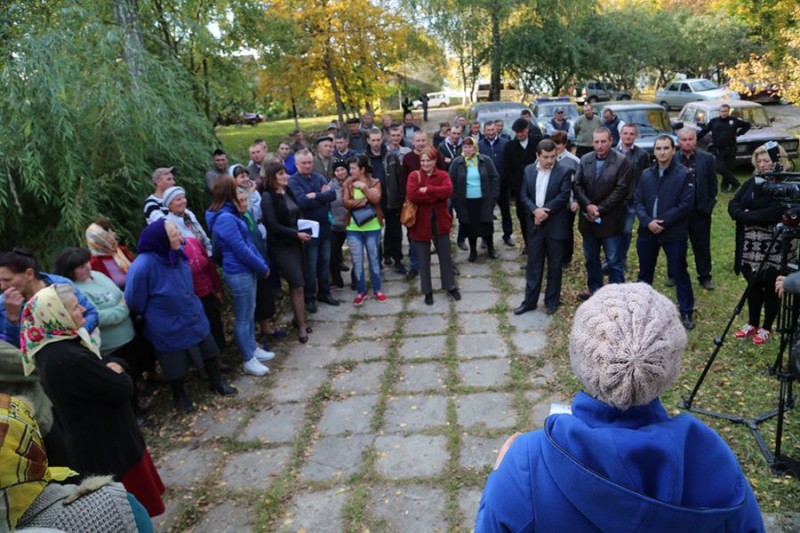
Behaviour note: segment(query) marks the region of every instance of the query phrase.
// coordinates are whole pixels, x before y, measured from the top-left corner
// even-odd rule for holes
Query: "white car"
[[[692,78],[694,79],[676,80],[656,92],[655,102],[659,104],[667,110],[674,108],[681,108],[686,104],[691,102],[721,98],[734,99],[738,100],[740,96],[737,92],[730,89],[718,87],[709,80],[704,78]]]
[[[429,99],[428,106],[429,108],[440,107],[446,107],[450,104],[450,100],[446,93],[442,92],[436,92],[434,93],[426,93]],[[413,103],[414,109],[422,109],[422,104],[421,100],[414,100]]]

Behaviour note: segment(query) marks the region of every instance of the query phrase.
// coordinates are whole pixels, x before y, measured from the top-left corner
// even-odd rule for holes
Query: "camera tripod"
[[[776,227],[764,257],[738,302],[721,335],[714,339],[715,347],[690,395],[684,398],[681,407],[692,412],[745,425],[754,437],[761,452],[773,472],[778,475],[790,474],[800,478],[800,462],[784,455],[781,450],[784,427],[785,412],[794,408],[796,399],[793,393],[793,384],[795,377],[784,357],[791,348],[796,337],[800,338],[797,331],[800,306],[800,297],[786,293],[781,298],[777,319],[777,331],[780,335],[779,351],[775,360],[767,369],[767,375],[774,377],[779,381],[778,407],[753,417],[716,412],[705,409],[693,407],[695,398],[723,345],[723,341],[747,300],[751,290],[753,280],[757,279],[765,271],[769,256],[779,239],[781,243],[781,263],[779,273],[786,274],[790,269],[789,257],[792,243],[800,239],[800,227],[779,225]],[[766,441],[760,429],[761,424],[776,417],[776,435],[773,449]],[[793,256],[794,262],[793,269],[797,270],[798,258]]]

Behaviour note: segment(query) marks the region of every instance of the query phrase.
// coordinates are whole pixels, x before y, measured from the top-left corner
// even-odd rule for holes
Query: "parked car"
[[[751,82],[741,82],[735,83],[731,82],[723,87],[728,88],[734,87],[737,89],[741,99],[766,104],[773,104],[780,103],[782,99],[780,87],[776,84]]]
[[[741,100],[716,99],[699,102],[693,102],[685,105],[681,111],[678,118],[684,125],[692,127],[698,131],[710,120],[719,116],[719,108],[724,104],[728,104],[731,108],[731,115],[750,122],[751,128],[745,134],[737,138],[737,163],[745,163],[750,161],[752,154],[757,147],[769,141],[776,141],[785,149],[790,159],[798,159],[798,146],[800,142],[796,136],[783,129],[774,127],[763,106],[757,103]],[[699,146],[709,150],[713,150],[713,141],[709,135],[697,141]]]
[[[528,107],[520,103],[510,102],[484,102],[473,104],[469,109],[466,117],[468,122],[478,120],[481,124],[481,130],[483,130],[483,126],[487,121],[504,120],[504,127],[503,132],[513,138],[515,134],[511,128],[513,123],[520,115],[523,110],[527,110],[532,113]]]
[[[677,138],[674,133],[675,129],[682,127],[681,123],[672,123],[665,109],[661,106],[655,103],[640,101],[628,101],[624,102],[608,102],[596,104],[596,112],[602,115],[603,109],[610,108],[625,124],[635,124],[638,130],[638,134],[635,144],[652,155],[655,139],[664,134],[671,136],[677,143]]]
[[[534,121],[541,130],[543,134],[546,132],[546,125],[548,121],[552,120],[555,115],[556,110],[560,108],[565,111],[565,118],[573,122],[580,114],[576,104],[571,101],[569,97],[550,97],[536,98],[534,101],[533,111]]]
[[[521,102],[523,95],[518,89],[515,84],[510,82],[501,83],[500,101],[505,102]],[[489,101],[490,84],[479,84],[474,99],[477,102],[485,102]]]
[[[594,80],[590,80],[584,84],[580,90],[576,89],[576,101],[580,106],[587,102],[593,104],[597,102],[616,100],[631,100],[631,93],[626,90],[619,90],[611,83]]]
[[[433,93],[427,93],[428,99],[429,97],[428,106],[429,108],[440,107],[445,107],[450,104],[450,100],[446,93],[442,92],[437,92]],[[412,104],[415,109],[422,109],[422,100],[414,100]]]
[[[694,78],[693,79],[677,80],[673,81],[664,88],[658,90],[654,101],[668,110],[675,108],[679,109],[689,102],[722,98],[733,99],[740,99],[739,94],[734,90],[719,87],[706,78]]]
[[[242,114],[241,118],[240,123],[249,125],[254,126],[259,123],[263,122],[263,118],[260,114],[256,113],[251,113],[247,112]]]

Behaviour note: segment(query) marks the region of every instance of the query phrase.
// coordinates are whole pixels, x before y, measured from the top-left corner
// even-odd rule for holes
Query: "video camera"
[[[766,144],[767,152],[774,165],[773,170],[758,175],[755,179],[756,186],[764,193],[769,195],[783,203],[786,209],[783,216],[783,223],[788,226],[796,226],[800,224],[800,173],[785,172],[780,161],[780,145],[774,141],[770,141]]]

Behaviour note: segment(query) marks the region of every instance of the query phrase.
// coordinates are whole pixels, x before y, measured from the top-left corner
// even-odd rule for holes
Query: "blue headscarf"
[[[153,222],[143,229],[138,240],[137,253],[152,253],[160,257],[171,266],[176,266],[182,258],[187,259],[183,250],[173,250],[170,245],[169,238],[165,226],[166,218],[161,218]]]

